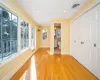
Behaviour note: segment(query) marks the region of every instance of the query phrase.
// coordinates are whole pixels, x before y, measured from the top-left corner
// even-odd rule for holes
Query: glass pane
[[[42,30],[42,39],[45,40],[47,39],[47,30]]]
[[[21,49],[23,49],[23,31],[21,27]]]
[[[2,39],[6,40],[9,39],[10,39],[10,24],[3,24],[2,27]]]
[[[12,38],[15,40],[17,40],[17,27],[14,22],[13,24],[12,22]]]
[[[12,15],[12,22],[17,23],[17,21],[18,21],[16,16],[14,15]]]
[[[29,31],[28,27],[28,23],[24,22],[26,21],[21,21],[21,40],[22,44],[21,42],[22,46],[22,49],[26,49],[24,48],[28,47],[29,43],[28,44],[29,40],[28,42],[29,36],[29,34],[28,29]]]
[[[34,39],[34,28],[32,28],[32,39]]]
[[[0,6],[0,41],[1,39],[1,25],[2,13],[2,8]]]
[[[1,39],[0,41],[0,62],[2,60],[2,56],[1,49]]]
[[[2,8],[0,6],[0,24],[1,22],[2,12]]]
[[[11,22],[11,13],[4,9],[3,8],[2,15],[4,21],[9,21],[10,20]]]
[[[35,43],[34,45],[35,41],[34,37],[35,39],[34,34],[35,36],[34,28],[32,28],[32,49],[36,48],[35,47]]]
[[[11,55],[17,52],[17,24],[16,26],[17,22],[16,24],[11,21],[11,13],[4,9],[3,9],[1,13],[0,20],[1,18],[2,22],[0,26],[0,58],[1,56],[3,60],[7,58]],[[2,36],[1,34],[2,32]]]
[[[29,36],[29,29],[27,25],[26,30],[26,37],[28,40]]]
[[[3,10],[2,15],[2,23],[3,21],[2,26],[2,38],[5,39],[5,40],[10,38],[10,27],[11,17],[11,13],[10,13],[5,10]]]
[[[29,44],[29,29],[28,24],[27,22],[26,31],[26,43],[27,43],[26,45],[28,48]]]
[[[24,25],[24,21],[21,21],[20,25],[21,23],[21,49],[24,49],[24,36],[25,32],[24,34],[25,30]]]
[[[11,29],[12,33],[12,38],[15,40],[17,40],[17,25],[18,27],[17,22],[18,24],[17,20],[18,21],[17,17],[12,14],[12,20],[11,24],[12,30]]]
[[[0,41],[1,39],[1,23],[0,25]]]

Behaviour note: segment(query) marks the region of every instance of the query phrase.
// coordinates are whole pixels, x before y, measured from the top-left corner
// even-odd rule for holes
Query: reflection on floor
[[[96,77],[87,70],[75,60],[72,56],[66,55],[54,55],[50,56],[47,52],[48,52],[48,49],[39,49],[34,56],[35,57],[36,67],[36,71],[37,79],[35,80],[98,80]]]
[[[30,78],[31,75],[31,79],[27,78],[27,80],[100,80],[98,79],[86,69],[73,58],[72,56],[68,55],[58,55],[58,54],[50,56],[48,53],[49,51],[49,49],[39,49],[34,55],[31,60],[31,68],[30,66],[31,70],[30,68],[31,72],[31,73],[30,77],[29,74],[27,74]],[[24,72],[21,70],[24,70],[26,66],[29,66],[30,65],[30,61],[28,61],[15,75],[15,77],[13,76],[14,77],[10,80],[19,80],[18,77],[19,77],[18,75],[22,73],[20,72]]]

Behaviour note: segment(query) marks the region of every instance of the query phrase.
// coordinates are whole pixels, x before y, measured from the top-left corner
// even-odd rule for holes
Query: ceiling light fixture
[[[64,12],[66,12],[65,10]]]
[[[38,10],[37,12],[39,12]]]

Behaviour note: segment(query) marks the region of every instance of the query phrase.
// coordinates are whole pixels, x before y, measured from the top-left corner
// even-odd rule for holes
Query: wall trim
[[[3,78],[3,80],[10,80],[15,73],[22,67],[25,63],[33,54],[29,55],[27,59],[16,67],[15,69],[11,71],[8,75]],[[35,53],[38,49],[35,49],[37,50],[33,50],[35,51],[31,53]]]
[[[61,52],[61,55],[71,55],[70,52]]]
[[[50,46],[42,46],[39,48],[50,48]]]
[[[90,69],[90,72],[94,75],[99,79],[100,79],[100,74],[99,76],[100,72],[98,69]]]
[[[53,54],[55,53],[50,51],[50,55],[55,55]]]

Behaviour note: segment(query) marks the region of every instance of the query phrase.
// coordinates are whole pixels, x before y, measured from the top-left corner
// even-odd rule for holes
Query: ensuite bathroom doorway
[[[54,53],[56,53],[60,54],[61,52],[61,23],[54,23]]]

